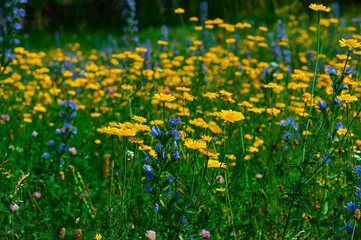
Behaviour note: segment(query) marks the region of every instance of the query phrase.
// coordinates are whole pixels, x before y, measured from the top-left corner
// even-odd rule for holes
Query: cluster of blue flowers
[[[72,127],[71,122],[76,116],[77,104],[74,102],[70,100],[66,100],[59,103],[59,106],[64,107],[66,107],[65,112],[61,111],[59,114],[59,117],[64,118],[64,124],[62,128],[57,128],[55,131],[56,135],[60,136],[62,140],[58,148],[54,149],[58,152],[64,151],[68,150],[68,148],[64,142],[68,142],[67,141],[72,134],[77,134],[77,129],[76,127]],[[49,147],[53,147],[55,146],[55,142],[53,139],[49,141],[48,145]],[[50,153],[46,152],[41,156],[45,159],[49,158],[50,157]],[[64,165],[64,160],[61,160],[61,165]]]
[[[6,66],[16,57],[12,53],[13,48],[20,43],[20,40],[16,38],[16,33],[22,29],[21,19],[25,17],[26,14],[24,9],[20,5],[27,3],[27,0],[13,0],[5,3],[5,8],[0,10],[0,18],[4,19],[4,22],[0,22],[0,42],[2,47],[0,50],[1,59],[0,66]],[[1,75],[4,72],[5,68],[1,71]]]

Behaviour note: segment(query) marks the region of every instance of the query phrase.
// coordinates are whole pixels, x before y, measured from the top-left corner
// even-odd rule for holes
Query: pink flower
[[[171,90],[168,88],[165,89],[165,94],[169,95],[170,93],[171,95]]]
[[[40,198],[41,197],[41,193],[37,192],[35,192],[34,195],[36,198]]]
[[[71,147],[70,149],[69,147],[69,151],[72,155],[76,155],[77,153],[76,149],[74,147]]]
[[[200,235],[204,238],[210,238],[210,232],[205,230],[206,229],[202,229],[200,233]]]
[[[113,89],[109,89],[108,94],[109,95],[113,95],[114,94],[114,90]]]
[[[63,127],[60,129],[62,133],[65,133],[66,129],[67,128]]]
[[[10,206],[10,208],[13,212],[18,210],[19,206],[15,203],[14,204],[10,204],[9,208]]]
[[[156,237],[155,236],[156,232],[151,230],[147,230],[146,233],[146,237],[147,237],[151,240],[155,240]]]
[[[33,137],[37,137],[38,133],[39,132],[33,131],[32,135]]]
[[[9,116],[7,115],[3,115],[2,113],[1,118],[5,121],[9,121]]]
[[[30,112],[31,114],[35,114],[36,112],[36,110],[31,110]]]
[[[257,174],[256,177],[256,179],[259,179],[263,177],[261,174]]]
[[[223,183],[224,181],[224,180],[223,176],[219,175],[215,178],[218,179],[219,179],[220,183]]]

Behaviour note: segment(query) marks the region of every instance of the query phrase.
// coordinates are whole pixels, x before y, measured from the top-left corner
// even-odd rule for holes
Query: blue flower
[[[144,187],[146,192],[152,192],[152,188],[146,185]]]
[[[71,124],[70,122],[65,122],[64,125],[65,128],[70,128]]]
[[[177,151],[172,155],[172,159],[176,159],[180,158],[180,155],[178,151]]]
[[[50,157],[50,154],[48,152],[44,152],[42,156],[45,160],[46,159]]]
[[[287,121],[285,120],[281,120],[280,122],[280,126],[287,126]]]
[[[293,127],[296,131],[298,128],[298,123],[296,121],[293,125]]]
[[[290,152],[290,150],[288,146],[286,144],[284,147],[285,152],[288,153]]]
[[[216,142],[216,137],[214,137],[211,139],[215,144]]]
[[[70,118],[75,118],[77,114],[78,113],[74,112],[70,115]]]
[[[330,104],[325,103],[327,102],[325,101],[320,100],[317,104],[317,105],[322,112],[324,112],[329,105]]]
[[[179,131],[175,131],[175,134],[174,141],[176,141],[180,139],[181,139],[181,135]]]
[[[58,105],[62,107],[66,105],[67,101],[65,100],[66,101],[62,101],[59,103],[60,104]]]
[[[357,197],[361,198],[361,190],[358,190],[357,195]]]
[[[161,132],[158,126],[153,126],[151,130],[151,135],[154,136],[160,136],[161,134]]]
[[[148,180],[148,181],[152,181],[154,178],[154,174],[152,172],[148,171],[146,172],[146,176]]]
[[[354,210],[355,212],[357,208],[358,210],[358,206],[356,202],[354,202],[350,201],[352,202],[348,202],[346,206],[346,209],[354,212]]]
[[[189,240],[193,240],[193,238],[194,237],[190,236]]]
[[[166,182],[170,182],[168,183],[173,182],[174,177],[171,175],[169,175],[166,180],[168,181]]]
[[[336,125],[336,130],[343,129],[344,127],[342,123],[340,122],[339,121]]]
[[[167,194],[170,195],[171,193],[171,188],[169,186]]]
[[[330,74],[330,75],[334,75],[332,74],[337,75],[338,75],[337,70],[336,70],[331,66],[326,68],[326,72]]]
[[[359,176],[360,178],[361,176],[361,166],[359,165],[358,165],[354,168],[356,168],[356,172]]]
[[[58,135],[62,134],[61,133],[60,129],[56,129],[56,134]]]
[[[330,158],[325,156],[326,155],[322,155],[322,158],[323,160],[326,164],[330,162]]]
[[[180,120],[180,118],[176,118],[172,116],[171,118],[168,118],[168,122],[169,124],[174,126],[178,124],[179,124]]]
[[[147,163],[148,162],[150,158],[148,154],[146,154],[143,159],[143,161]]]
[[[61,111],[60,113],[60,117],[65,118],[66,116],[66,114],[65,113]]]
[[[77,128],[74,128],[70,129],[70,132],[74,134],[77,134]]]
[[[146,172],[151,172],[151,168],[150,165],[146,165],[145,164],[144,169]]]
[[[346,226],[346,231],[349,232],[353,232],[354,230],[355,225],[352,227],[347,221]],[[355,229],[355,233],[357,231],[356,227]]]
[[[186,217],[185,215],[182,219],[182,224],[186,223],[187,221]]]
[[[159,206],[156,202],[154,210],[157,211],[159,211]]]
[[[298,139],[302,136],[301,135],[300,133],[296,133],[295,136],[296,139]]]
[[[60,146],[60,150],[67,150],[67,145],[66,147],[65,143],[61,143]]]
[[[353,68],[349,67],[345,69],[345,73],[348,74],[352,74],[352,69]]]
[[[294,122],[294,118],[293,117],[289,117],[287,120],[287,125],[292,124]]]
[[[177,191],[174,197],[175,200],[178,200],[179,198],[179,194],[181,194]]]
[[[71,100],[70,101],[69,99],[68,104],[73,110],[77,110],[77,104]]]
[[[49,145],[50,146],[54,146],[54,140],[49,140],[48,146]]]
[[[292,138],[292,133],[289,131],[285,131],[284,136],[283,134],[283,139],[287,141],[290,140],[291,136]]]

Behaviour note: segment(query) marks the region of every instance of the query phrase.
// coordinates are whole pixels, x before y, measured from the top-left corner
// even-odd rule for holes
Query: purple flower
[[[35,192],[34,195],[36,198],[40,198],[41,197],[41,193],[37,192]]]

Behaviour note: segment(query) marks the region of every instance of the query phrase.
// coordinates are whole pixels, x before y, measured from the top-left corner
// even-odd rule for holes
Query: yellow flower
[[[244,115],[240,112],[235,111],[231,110],[222,110],[219,114],[220,117],[226,122],[232,122],[232,123],[236,121],[240,121],[245,119]]]
[[[222,167],[224,169],[228,168],[227,167],[225,163],[222,163],[216,160],[214,160],[210,159],[208,162],[207,167],[210,168],[218,168]]]
[[[219,152],[218,154],[215,150],[207,149],[199,149],[200,152],[205,155],[211,158],[219,158],[217,157],[221,154]]]
[[[133,118],[131,118],[137,122],[142,123],[148,122],[147,121],[147,119],[143,117],[139,116],[133,116]]]
[[[97,240],[101,240],[102,238],[101,234],[97,233],[94,239]]]
[[[342,47],[348,47],[350,51],[354,48],[358,48],[361,47],[361,43],[356,41],[358,40],[356,39],[347,39],[341,38],[343,39],[339,40],[339,45]]]
[[[272,82],[266,85],[263,85],[264,88],[276,88],[279,86],[275,83]]]
[[[202,149],[206,148],[206,143],[204,141],[200,140],[187,139],[185,143],[185,145],[186,147],[194,150],[198,149]]]
[[[175,100],[175,97],[170,94],[165,94],[161,93],[159,94],[155,94],[153,97],[153,99],[158,101],[165,102],[170,102]]]
[[[180,14],[184,13],[185,11],[185,10],[181,8],[178,8],[174,10],[175,13]]]
[[[207,97],[207,98],[211,99],[219,97],[219,94],[215,92],[208,92],[205,94],[203,94],[202,93],[203,97]]]
[[[101,140],[97,139],[93,142],[95,142],[95,144],[100,144],[101,142]]]
[[[356,96],[352,96],[349,94],[344,94],[346,95],[337,96],[337,99],[345,102],[348,103],[356,101],[358,101],[358,98]]]
[[[321,4],[317,4],[313,3],[309,5],[309,8],[315,11],[321,11],[330,12],[331,10],[331,8],[329,7],[327,7]]]

